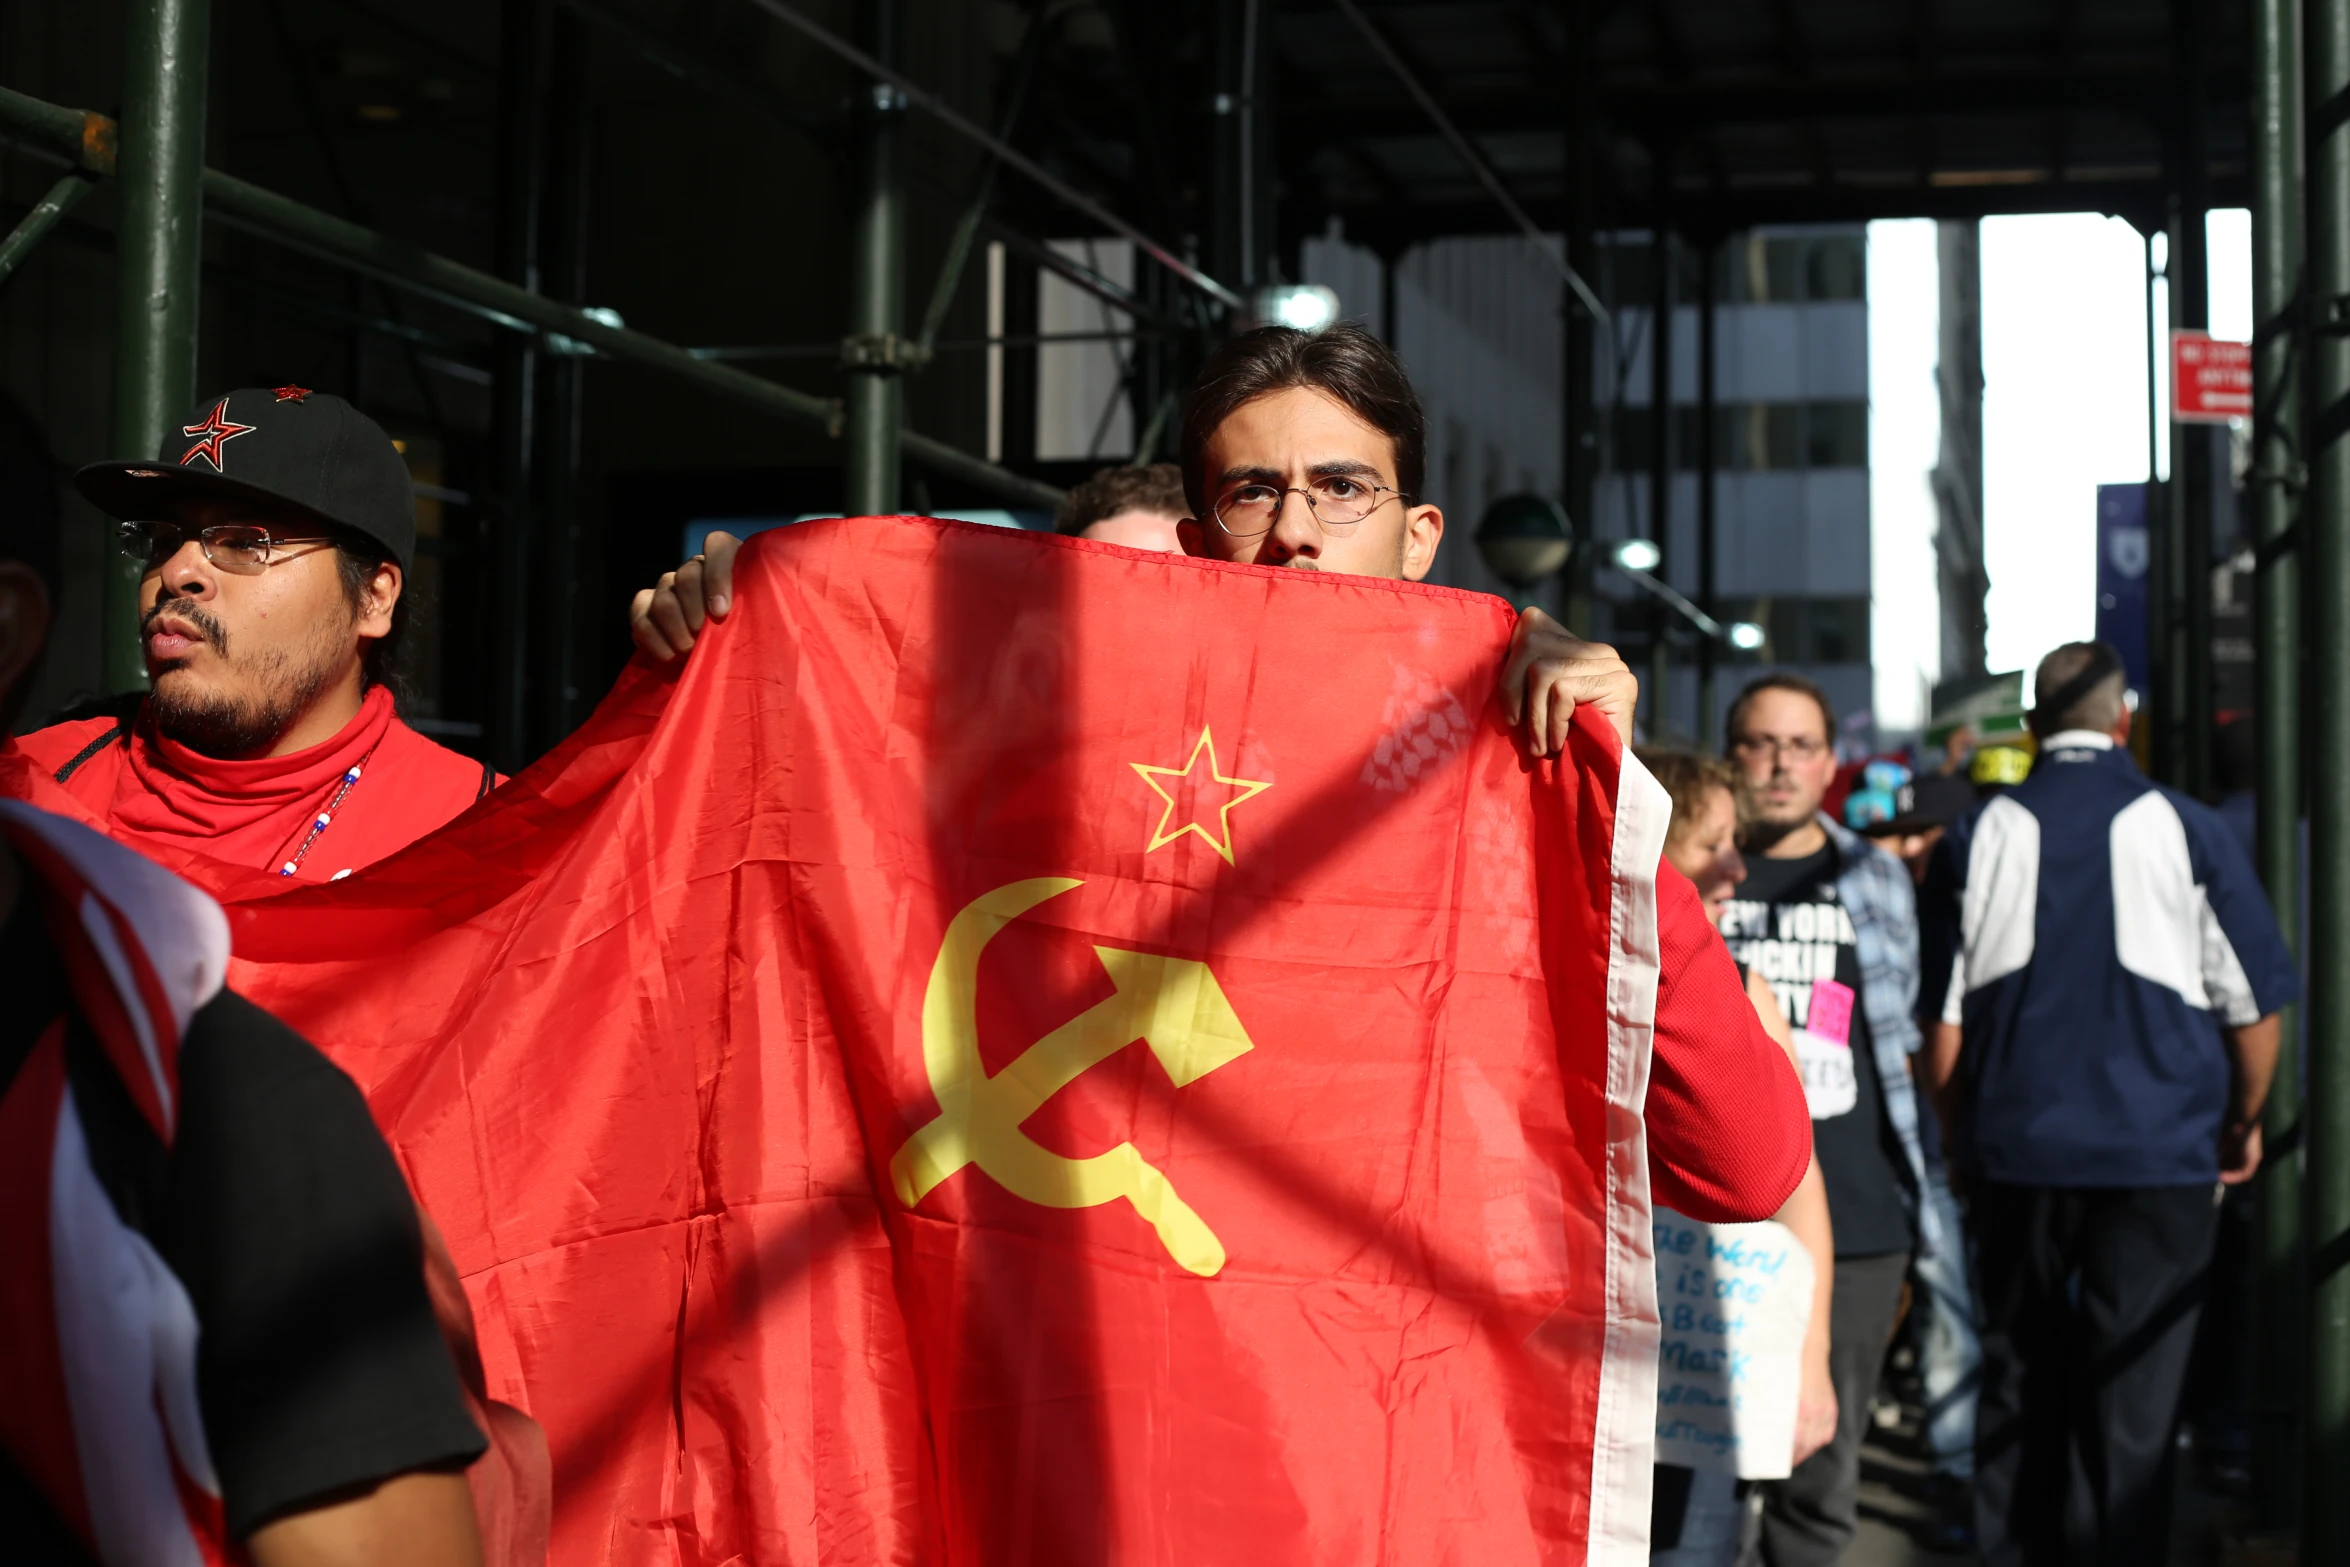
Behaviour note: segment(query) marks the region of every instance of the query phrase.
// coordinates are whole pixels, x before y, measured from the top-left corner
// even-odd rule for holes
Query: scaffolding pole
[[[899,510],[904,393],[903,372],[909,368],[909,341],[903,336],[906,206],[901,146],[906,97],[895,84],[877,79],[857,89],[856,114],[860,184],[853,237],[851,332],[842,352],[847,375],[844,452],[846,511],[851,515],[885,515]],[[900,28],[900,0],[867,0],[858,10],[865,51],[884,67],[895,67]]]
[[[571,732],[584,714],[577,679],[585,541],[579,492],[587,358],[570,353],[545,355],[538,382],[536,487],[531,505],[535,545],[544,568],[536,574],[527,729],[532,756],[543,754]],[[539,280],[542,293],[574,306],[585,304],[589,167],[589,41],[585,24],[575,12],[558,9],[551,19],[547,61],[547,103],[540,188]]]
[[[491,758],[506,772],[516,772],[535,754],[529,736],[529,678],[537,576],[546,567],[533,548],[537,407],[541,360],[536,332],[501,331],[494,335],[491,413],[494,518],[490,540],[493,655],[487,673],[486,739]],[[499,275],[518,288],[538,292],[538,230],[550,0],[503,0],[500,16],[496,157],[495,262]]]
[[[2296,472],[2301,421],[2296,353],[2302,279],[2300,150],[2302,135],[2298,6],[2294,0],[2253,0],[2252,200],[2255,334],[2254,486],[2252,524],[2260,567],[2255,582],[2258,775],[2257,847],[2262,881],[2288,939],[2298,945],[2300,777],[2300,569],[2291,541],[2299,509]],[[2258,1181],[2253,1485],[2256,1528],[2267,1535],[2290,1535],[2298,1525],[2300,1484],[2297,1432],[2301,1365],[2301,1104],[2296,1013],[2290,1008],[2281,1020],[2281,1053],[2264,1116],[2265,1162]]]
[[[1722,241],[1710,235],[1698,247],[1702,280],[1698,311],[1698,372],[1696,444],[1698,584],[1698,603],[1706,614],[1718,618],[1720,614],[1717,589],[1717,384],[1716,354],[1718,271]],[[1716,673],[1719,649],[1716,638],[1706,637],[1698,645],[1698,707],[1694,729],[1700,748],[1709,752],[1719,749]]]
[[[117,256],[118,291],[112,447],[126,456],[156,454],[167,431],[176,427],[196,395],[205,131],[208,80],[209,0],[127,0],[122,116],[114,170],[120,189]],[[107,692],[133,691],[146,683],[138,632],[139,569],[109,543],[103,580],[101,678]],[[74,129],[89,135],[87,119]]]
[[[644,367],[779,417],[814,423],[839,436],[840,404],[696,356],[690,349],[612,323],[605,312],[591,314],[208,168],[202,172],[203,202],[226,221],[285,246],[363,273],[499,326],[561,338],[566,349],[583,349]],[[105,177],[116,173],[116,124],[103,115],[55,105],[0,87],[0,136]],[[1066,496],[1061,490],[985,461],[937,439],[905,431],[901,444],[908,459],[1021,507],[1054,510]]]
[[[1650,367],[1649,534],[1661,557],[1653,572],[1660,580],[1669,581],[1672,567],[1671,518],[1673,403],[1674,234],[1666,219],[1672,153],[1669,143],[1658,143],[1655,153],[1651,294],[1648,333]],[[1670,621],[1661,609],[1652,606],[1649,738],[1652,744],[1667,744],[1672,732]]]
[[[2350,948],[2350,444],[2339,416],[2350,398],[2350,194],[2350,121],[2329,112],[2311,126],[2307,187],[2309,289],[2315,317],[2307,348],[2311,484],[2305,526],[2309,546],[2312,714],[2311,799],[2310,998],[2307,1011],[2307,1228],[2309,1365],[2305,1383],[2305,1521],[2300,1560],[2311,1563],[2350,1561],[2350,1349],[2350,970],[2340,959]],[[2335,106],[2350,97],[2350,0],[2310,0],[2305,12],[2308,102]]]
[[[2175,676],[2181,699],[2177,714],[2178,749],[2172,783],[2201,800],[2213,798],[2214,725],[2213,690],[2213,488],[2223,432],[2211,425],[2176,425],[2172,433],[2174,509],[2170,556],[2178,574],[2170,589],[2180,617],[2173,628],[2180,648]],[[2179,181],[2178,232],[2171,259],[2173,327],[2200,330],[2209,326],[2207,217],[2210,204],[2208,100],[2203,67],[2208,39],[2207,0],[2179,0],[2174,11],[2180,77],[2186,90]]]

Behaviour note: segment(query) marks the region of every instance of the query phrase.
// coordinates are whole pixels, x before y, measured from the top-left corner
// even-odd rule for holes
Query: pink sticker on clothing
[[[1805,1030],[1816,1037],[1849,1047],[1851,1020],[1855,994],[1852,989],[1834,980],[1818,980],[1813,983],[1805,1023]]]

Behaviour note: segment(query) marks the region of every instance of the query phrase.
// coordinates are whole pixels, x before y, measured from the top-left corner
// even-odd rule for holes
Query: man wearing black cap
[[[496,781],[487,767],[438,746],[398,721],[384,674],[408,619],[401,592],[416,540],[411,481],[404,461],[383,429],[338,397],[290,386],[238,390],[200,403],[152,461],[113,461],[81,469],[76,485],[120,522],[121,547],[142,565],[140,630],[152,690],[125,715],[58,725],[22,738],[23,749],[117,837],[168,859],[190,851],[303,880],[327,879],[390,854],[460,814]]]

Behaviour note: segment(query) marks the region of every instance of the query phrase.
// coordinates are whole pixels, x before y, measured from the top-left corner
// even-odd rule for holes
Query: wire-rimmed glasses
[[[330,544],[335,541],[323,535],[295,536],[276,534],[259,525],[233,524],[192,527],[168,521],[124,521],[117,528],[121,551],[149,570],[158,569],[192,539],[197,541],[207,561],[222,571],[239,575],[259,575],[269,567],[279,550],[296,545]]]
[[[1281,486],[1250,482],[1233,488],[1212,507],[1215,522],[1226,534],[1236,538],[1258,538],[1272,529],[1289,494],[1300,494],[1318,525],[1326,532],[1341,533],[1359,524],[1388,499],[1404,499],[1402,492],[1351,474],[1316,475],[1304,486]]]

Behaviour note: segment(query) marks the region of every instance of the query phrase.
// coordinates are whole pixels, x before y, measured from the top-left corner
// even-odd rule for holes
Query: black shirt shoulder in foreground
[[[457,1469],[487,1446],[467,1414],[456,1370],[429,1303],[414,1201],[354,1082],[298,1034],[264,1010],[225,990],[193,1016],[181,1050],[178,1139],[168,1152],[138,1112],[85,1025],[68,1024],[67,1067],[96,1175],[123,1221],[153,1243],[188,1291],[200,1328],[197,1376],[207,1438],[233,1536],[404,1472]],[[0,1091],[4,1091],[36,1036],[70,1004],[60,962],[29,896],[0,930],[0,986],[23,1001],[0,1026]],[[45,1502],[5,1454],[0,1454],[0,1540],[58,1545],[29,1559],[72,1559]]]
[[[458,1468],[480,1455],[487,1443],[467,1414],[456,1369],[429,1304],[415,1207],[403,1178],[352,1080],[285,1024],[231,992],[224,992],[193,1018],[182,1050],[180,1134],[174,1153],[167,1256],[188,1286],[202,1330],[198,1388],[231,1531],[240,1538],[272,1517],[402,1472]]]

